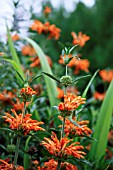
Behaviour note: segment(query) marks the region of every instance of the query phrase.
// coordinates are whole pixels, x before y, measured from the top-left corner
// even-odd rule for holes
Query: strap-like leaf
[[[44,74],[51,78],[59,83],[61,83],[60,80],[59,80],[55,77],[52,75],[48,73],[42,72]]]
[[[83,76],[77,77],[74,81],[73,79],[73,83],[74,83],[82,79],[89,77],[91,75],[85,75],[87,76]]]

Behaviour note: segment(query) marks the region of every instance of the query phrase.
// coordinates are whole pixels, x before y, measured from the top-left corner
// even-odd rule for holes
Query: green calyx
[[[69,76],[62,76],[60,79],[61,84],[64,86],[70,86],[72,83],[72,78]]]

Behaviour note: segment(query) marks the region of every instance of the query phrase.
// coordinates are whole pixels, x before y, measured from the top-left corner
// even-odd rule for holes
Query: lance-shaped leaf
[[[107,145],[108,135],[109,130],[111,121],[112,120],[113,104],[113,80],[110,84],[105,97],[101,107],[100,113],[98,113],[98,117],[96,125],[94,130],[94,134],[93,136],[96,140],[97,138],[97,142],[93,142],[90,152],[89,156],[90,156],[91,159],[98,159],[98,162],[102,157],[103,156],[104,156],[106,149]]]
[[[33,81],[42,76],[43,75],[38,75],[34,77],[30,80],[29,84],[31,84]]]
[[[60,80],[59,80],[55,77],[52,75],[48,73],[42,72],[44,74],[51,78],[59,83],[61,83]]]
[[[23,162],[25,170],[27,170],[28,166],[29,168],[30,163],[29,159],[30,161],[30,155],[26,154],[24,154],[24,157]],[[25,150],[24,148],[25,152],[27,152],[29,147],[28,146],[29,142],[31,138],[31,136],[29,136],[26,141],[25,146]]]
[[[7,26],[7,30],[8,42],[9,46],[12,56],[12,58],[16,63],[18,65],[19,71],[17,70],[24,80],[24,74],[22,70],[20,62],[17,54],[13,44],[11,36],[7,25],[6,28]]]
[[[83,98],[86,97],[86,96],[91,84],[92,84],[93,81],[99,71],[98,69],[94,74],[93,76],[86,87],[82,95]]]
[[[18,76],[17,75],[17,80],[18,78],[21,82],[22,84],[25,80],[25,79],[21,73],[20,69],[18,65],[14,60],[8,59],[3,59],[6,61],[10,63],[11,63],[11,64],[15,70]]]
[[[49,65],[44,53],[40,47],[36,42],[29,38],[25,37],[24,39],[28,41],[34,48],[40,60],[43,73],[44,72],[46,72],[52,75],[52,71]],[[56,102],[57,92],[58,94],[57,89],[56,82],[49,78],[50,77],[45,76],[45,80],[48,94],[51,106],[55,105]]]
[[[82,79],[89,77],[91,75],[85,75],[87,76],[83,76],[77,77],[74,81],[73,79],[73,83],[74,83]]]

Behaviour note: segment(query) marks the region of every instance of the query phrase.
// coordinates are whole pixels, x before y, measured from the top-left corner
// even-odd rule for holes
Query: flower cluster
[[[82,47],[86,44],[84,43],[90,39],[90,37],[85,34],[82,34],[82,32],[79,32],[77,37],[77,34],[74,32],[72,32],[71,34],[73,38],[73,43],[74,45],[79,44],[80,47]]]
[[[23,88],[22,88],[20,92],[20,94],[24,102],[30,101],[32,96],[32,95],[36,94],[36,91],[32,91],[34,90],[30,87],[28,86]]]
[[[85,100],[87,99],[80,97],[82,96],[78,96],[71,94],[67,94],[69,95],[64,95],[64,102],[60,102],[58,106],[58,109],[59,111],[67,113],[67,116],[69,114],[70,116],[71,111],[72,111],[78,108],[81,104],[85,104]]]
[[[38,165],[38,170],[56,170],[58,166],[58,161],[54,160],[55,159],[51,159],[47,162],[45,162],[43,167],[39,167]],[[79,169],[75,166],[71,164],[66,162],[62,162],[61,165],[61,169],[70,170],[77,170]]]
[[[80,143],[78,142],[70,143],[74,140],[70,139],[70,140],[67,138],[66,137],[62,138],[59,141],[55,133],[53,132],[52,131],[51,139],[47,138],[44,138],[45,141],[42,141],[41,145],[43,145],[47,149],[49,153],[57,157],[62,158],[62,157],[65,158],[63,157],[67,158],[68,156],[72,156],[79,159],[82,158],[84,158],[85,153],[82,151],[80,151],[84,149],[85,148],[81,145],[79,145]]]
[[[74,117],[73,120],[77,122],[75,123],[79,125],[77,126],[71,122],[67,117],[65,120],[64,131],[66,135],[66,136],[71,135],[77,135],[81,136],[86,135],[88,136],[93,133],[92,132],[90,129],[90,128],[87,127],[87,124],[90,122],[87,120],[77,121]],[[63,121],[63,119],[60,115],[59,118],[59,119]]]
[[[14,116],[13,116],[9,113],[5,113],[4,112],[5,116],[1,116],[6,120],[4,121],[9,122],[10,126],[11,129],[15,129],[23,133],[25,134],[23,135],[27,135],[30,131],[34,130],[35,131],[41,130],[44,131],[44,129],[40,127],[41,124],[45,124],[42,122],[38,122],[37,120],[33,120],[29,117],[33,116],[31,114],[27,114],[23,116],[23,115],[22,113],[18,115],[17,114],[15,111],[16,110],[10,110],[13,112]]]
[[[17,166],[19,165],[15,166],[14,165],[13,163],[8,163],[9,159],[5,160],[0,159],[1,164],[0,165],[0,170],[14,170],[12,169],[19,170],[24,170],[23,166]]]
[[[40,21],[39,20],[35,20],[33,24],[32,24],[30,28],[32,28],[30,29],[38,32],[38,34],[43,34],[41,33],[48,34],[49,34],[48,38],[50,39],[53,38],[57,40],[58,38],[59,40],[60,32],[62,31],[53,24],[51,26],[49,22],[45,22],[44,24]]]

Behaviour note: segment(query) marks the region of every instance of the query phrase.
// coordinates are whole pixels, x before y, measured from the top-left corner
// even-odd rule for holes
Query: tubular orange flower
[[[103,100],[105,96],[106,93],[105,92],[103,93],[95,92],[93,96],[94,96],[95,99],[99,100]]]
[[[79,44],[80,47],[83,47],[85,45],[86,41],[87,41],[91,38],[85,34],[82,34],[82,32],[79,32],[77,37],[77,34],[75,32],[72,32],[71,34],[73,38],[73,43],[74,45]]]
[[[103,81],[107,82],[111,82],[113,78],[113,70],[101,70],[99,73],[101,77],[103,80]]]
[[[78,96],[71,94],[67,94],[69,95],[64,95],[64,102],[60,102],[58,106],[58,110],[63,111],[72,111],[78,108],[79,105],[84,104],[86,99],[81,97],[82,96]]]
[[[20,92],[20,94],[22,98],[25,102],[27,101],[31,101],[30,100],[32,96],[32,95],[36,94],[36,91],[32,91],[34,90],[30,87],[29,86],[22,88]]]
[[[11,130],[12,129],[14,129],[22,131],[24,134],[25,135],[27,135],[30,131],[34,130],[35,131],[41,130],[44,131],[44,129],[38,126],[45,123],[41,122],[36,121],[38,120],[32,120],[30,117],[33,115],[31,114],[26,114],[23,118],[23,114],[22,113],[18,115],[17,114],[15,111],[15,110],[12,109],[11,111],[12,111],[15,117],[14,118],[11,114],[7,113],[3,113],[5,114],[5,116],[1,116],[6,120],[4,121],[9,122]]]
[[[51,159],[47,162],[45,162],[43,167],[38,167],[38,170],[57,170],[58,162],[58,161],[53,160],[55,159]],[[64,162],[62,163],[61,164],[61,168],[67,170],[77,170],[79,169],[75,166],[69,163],[65,162]]]
[[[10,163],[10,164],[5,160],[0,159],[0,162],[3,164],[0,164],[0,170],[14,170],[12,169],[19,170],[23,170],[25,169],[21,166],[16,166],[15,168],[13,163]]]
[[[80,144],[79,142],[75,142],[71,144],[69,143],[73,141],[71,138],[69,141],[69,139],[65,137],[60,139],[60,142],[58,139],[55,133],[53,132],[52,131],[51,139],[47,138],[44,138],[45,141],[42,141],[41,145],[45,146],[49,153],[57,157],[65,157],[67,158],[68,156],[72,156],[79,159],[82,158],[84,158],[85,153],[82,151],[80,150],[84,149],[84,147],[78,144]]]
[[[87,135],[88,136],[93,133],[92,132],[90,129],[90,128],[87,127],[87,124],[90,122],[88,120],[84,120],[79,122],[80,121],[77,121],[74,117],[73,120],[76,121],[77,124],[81,126],[77,126],[75,125],[71,122],[70,121],[67,117],[65,120],[64,131],[66,134],[66,136],[71,135],[77,135],[81,136],[82,135]],[[59,118],[60,120],[64,120],[63,119],[60,115]]]

